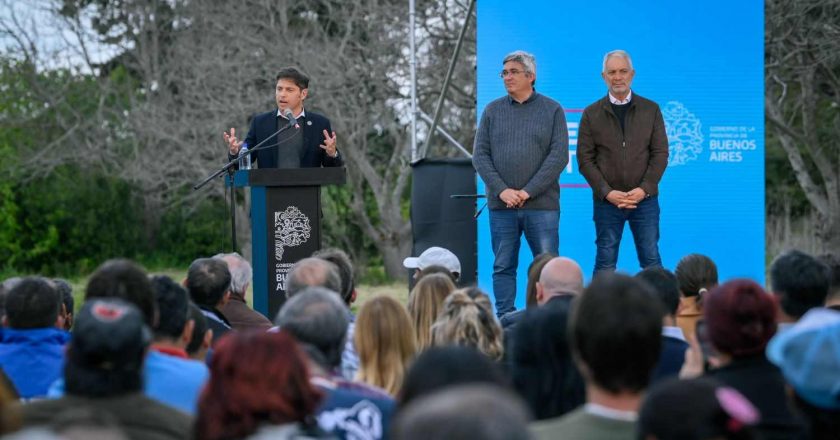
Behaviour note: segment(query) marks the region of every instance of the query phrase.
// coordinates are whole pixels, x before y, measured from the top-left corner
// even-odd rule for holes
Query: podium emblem
[[[298,246],[306,242],[310,238],[311,228],[309,219],[297,206],[290,206],[283,211],[278,211],[274,213],[274,228],[275,250],[275,257],[277,262],[282,261],[285,247],[291,247]]]

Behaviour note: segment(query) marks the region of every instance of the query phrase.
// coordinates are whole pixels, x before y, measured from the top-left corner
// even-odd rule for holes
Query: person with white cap
[[[409,257],[404,260],[403,264],[406,269],[415,269],[414,278],[416,279],[421,271],[431,266],[440,266],[446,268],[453,276],[455,280],[459,279],[461,272],[461,265],[457,256],[447,249],[440,247],[433,246],[422,252],[419,257]]]

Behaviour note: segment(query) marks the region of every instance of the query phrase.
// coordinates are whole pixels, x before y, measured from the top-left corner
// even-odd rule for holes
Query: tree
[[[411,252],[411,231],[405,207],[410,183],[408,116],[407,8],[404,2],[381,0],[353,2],[312,0],[295,2],[270,2],[251,0],[232,4],[228,2],[184,2],[176,12],[175,22],[187,23],[175,33],[165,67],[161,67],[157,90],[146,90],[144,101],[132,111],[138,139],[143,139],[143,158],[127,165],[137,169],[136,178],[174,187],[198,180],[218,166],[224,148],[219,141],[221,131],[232,126],[245,131],[248,115],[273,106],[274,74],[279,66],[298,65],[313,78],[307,108],[327,114],[333,122],[348,169],[348,192],[335,195],[349,204],[351,217],[326,217],[328,230],[346,231],[346,222],[352,222],[381,256],[387,273],[394,278],[405,273],[400,261]],[[425,64],[421,65],[421,100],[429,109],[444,75],[447,56],[437,56],[452,49],[458,25],[457,12],[465,13],[467,5],[426,1],[422,23],[428,23],[420,45],[426,49]],[[454,89],[460,92],[443,122],[458,133],[471,132],[474,124],[474,62],[462,63]],[[183,165],[161,176],[148,163],[164,155]],[[335,235],[329,238],[359,258],[359,251],[350,247],[344,235]],[[247,215],[242,204],[237,225],[247,225]]]
[[[765,105],[768,125],[785,151],[798,183],[818,218],[814,228],[826,250],[840,249],[840,163],[840,21],[840,1],[799,0],[791,1],[767,0],[766,5],[765,57],[766,79]]]
[[[94,73],[104,99],[84,114],[98,116],[72,147],[53,141],[56,164],[83,158],[141,187],[152,217],[173,206],[193,206],[206,197],[222,198],[224,187],[211,184],[199,193],[182,191],[219,167],[225,158],[221,132],[230,127],[247,130],[249,115],[273,107],[274,74],[280,66],[298,65],[313,78],[307,108],[324,113],[332,120],[348,170],[347,189],[329,190],[327,208],[338,215],[327,216],[328,243],[344,247],[359,261],[367,250],[352,246],[373,246],[391,278],[405,274],[400,262],[412,249],[407,200],[411,172],[409,164],[409,83],[407,5],[399,0],[364,0],[349,2],[334,0],[268,1],[63,0],[55,3],[52,12],[62,25],[81,34],[88,27],[97,34],[96,43],[118,54],[102,64],[84,58],[87,70]],[[465,2],[452,0],[420,0],[419,5],[420,38],[419,93],[422,109],[432,110],[459,27],[467,10]],[[475,121],[474,37],[464,48],[465,62],[460,62],[441,125],[470,145]],[[240,205],[237,221],[245,237],[248,223],[246,205]],[[80,42],[90,40],[67,41],[67,50],[85,53]],[[126,108],[109,104],[109,100],[122,99]],[[12,26],[10,34],[27,34]],[[110,123],[95,125],[103,119]]]

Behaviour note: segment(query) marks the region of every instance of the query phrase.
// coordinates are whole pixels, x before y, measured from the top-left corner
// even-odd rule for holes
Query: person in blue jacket
[[[6,314],[3,319],[4,327],[0,333],[0,366],[14,385],[21,399],[32,399],[46,396],[50,384],[61,376],[64,363],[64,349],[71,335],[63,329],[64,324],[60,314],[62,301],[58,292],[48,280],[40,277],[26,277],[7,293],[5,300]]]

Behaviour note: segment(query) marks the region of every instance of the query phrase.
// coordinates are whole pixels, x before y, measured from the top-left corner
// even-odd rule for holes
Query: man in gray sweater
[[[492,245],[495,257],[493,272],[493,288],[496,304],[496,312],[499,317],[515,310],[516,280],[520,242],[523,232],[533,255],[548,252],[557,254],[559,246],[559,175],[568,162],[568,133],[564,111],[558,102],[535,92],[536,66],[534,56],[521,50],[505,56],[501,73],[508,95],[495,100],[485,107],[475,139],[473,165],[485,183],[490,213],[490,228]]]

